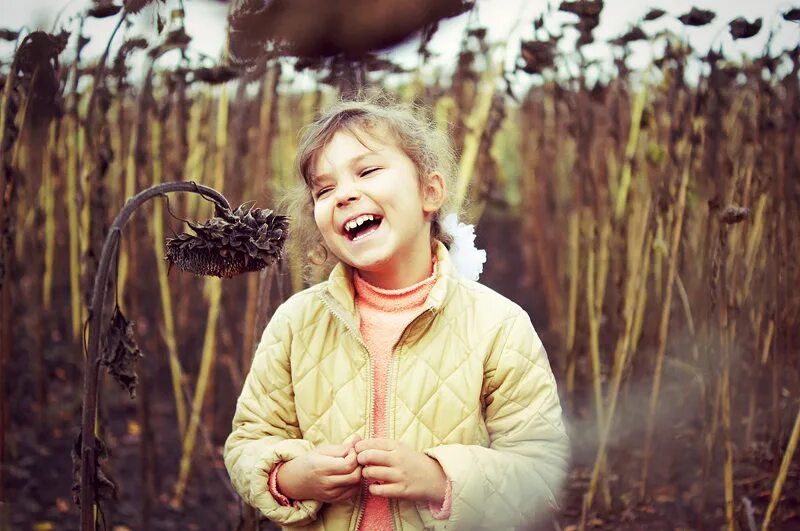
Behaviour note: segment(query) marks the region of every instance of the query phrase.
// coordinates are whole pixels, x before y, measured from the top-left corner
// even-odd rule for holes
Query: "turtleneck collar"
[[[353,274],[353,282],[355,291],[359,304],[365,304],[387,311],[399,311],[422,307],[438,277],[438,263],[435,256],[432,262],[432,275],[415,284],[401,289],[385,289],[374,286],[362,278],[355,270]]]

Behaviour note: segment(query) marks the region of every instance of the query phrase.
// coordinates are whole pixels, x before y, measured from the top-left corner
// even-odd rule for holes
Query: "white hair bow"
[[[475,238],[474,225],[466,224],[459,222],[456,215],[451,213],[445,217],[442,223],[443,229],[453,237],[453,242],[450,246],[449,253],[457,270],[467,278],[477,281],[483,270],[483,265],[486,261],[487,257],[485,250],[476,248],[475,243]]]

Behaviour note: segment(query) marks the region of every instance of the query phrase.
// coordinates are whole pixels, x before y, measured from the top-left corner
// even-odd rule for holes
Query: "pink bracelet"
[[[278,473],[280,469],[285,463],[283,460],[273,467],[269,474],[269,479],[268,484],[270,493],[281,506],[292,506],[293,504],[291,500],[284,495],[278,490],[277,479]]]

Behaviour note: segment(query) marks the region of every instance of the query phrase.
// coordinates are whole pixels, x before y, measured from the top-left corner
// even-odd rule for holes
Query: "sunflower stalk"
[[[81,440],[79,447],[79,486],[81,510],[81,531],[95,531],[95,505],[98,473],[97,464],[100,448],[95,436],[96,417],[97,413],[99,371],[101,364],[100,347],[105,334],[105,327],[108,317],[105,311],[111,268],[116,259],[121,232],[135,210],[149,199],[173,192],[188,192],[199,193],[213,201],[220,207],[230,208],[226,199],[214,189],[189,182],[173,182],[155,186],[141,192],[127,201],[113,222],[105,239],[95,279],[89,315],[89,337],[84,376]]]
[[[645,436],[643,463],[640,488],[640,495],[643,499],[646,493],[649,468],[652,453],[652,441],[655,428],[655,421],[659,396],[662,372],[669,326],[674,280],[677,275],[678,263],[678,255],[681,239],[688,184],[692,170],[693,148],[691,144],[686,148],[688,152],[684,162],[675,210],[675,217],[672,231],[665,293],[658,333],[658,345],[656,355],[653,381],[650,399]]]
[[[211,368],[214,362],[216,349],[215,345],[221,295],[221,279],[207,279],[205,285],[209,307],[202,353],[200,370],[192,402],[191,414],[186,435],[183,441],[183,445],[179,468],[179,474],[171,504],[174,507],[181,507],[191,468],[191,463],[204,400],[211,376]],[[215,153],[214,178],[215,189],[223,189],[225,176],[225,149],[227,144],[228,130],[229,99],[227,83],[220,88],[218,106]]]
[[[185,438],[187,425],[185,405],[182,394],[181,385],[183,374],[178,351],[175,329],[171,295],[166,262],[163,258],[163,244],[164,240],[163,213],[161,202],[155,202],[153,207],[152,226],[154,249],[157,267],[160,297],[164,322],[164,339],[167,346],[173,395],[175,400],[177,421],[182,442]],[[161,185],[162,177],[162,161],[161,146],[164,140],[160,120],[155,118],[151,123],[152,186]]]

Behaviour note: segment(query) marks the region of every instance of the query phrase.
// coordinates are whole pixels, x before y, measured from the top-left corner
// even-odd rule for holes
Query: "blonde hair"
[[[319,156],[337,132],[347,131],[364,144],[363,136],[381,139],[387,134],[414,164],[420,186],[424,185],[431,174],[435,173],[441,176],[446,186],[446,196],[441,208],[433,216],[431,226],[431,239],[440,241],[449,247],[453,237],[442,227],[442,219],[448,214],[457,210],[454,191],[457,172],[457,165],[453,148],[447,133],[438,129],[430,116],[429,110],[417,105],[398,103],[384,94],[379,95],[340,101],[323,112],[318,119],[302,129],[295,161],[295,169],[303,181],[288,194],[286,210],[290,217],[290,245],[310,262],[309,267],[319,266],[330,267],[336,263],[324,244],[314,220],[311,188],[313,184],[313,169]]]

